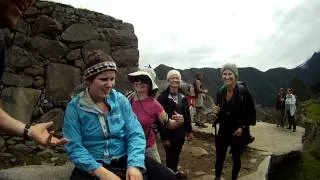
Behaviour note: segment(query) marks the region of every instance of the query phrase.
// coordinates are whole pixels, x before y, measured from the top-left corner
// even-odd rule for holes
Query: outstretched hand
[[[40,123],[30,127],[28,134],[29,137],[34,140],[44,145],[49,145],[54,146],[63,145],[67,143],[69,141],[65,138],[61,138],[59,139],[53,136],[54,132],[55,131],[50,131],[49,133],[47,129],[53,125],[53,121],[45,123]]]
[[[175,111],[174,112],[174,113],[171,118],[173,120],[174,120],[180,124],[182,124],[184,122],[184,118],[183,115],[180,114]]]

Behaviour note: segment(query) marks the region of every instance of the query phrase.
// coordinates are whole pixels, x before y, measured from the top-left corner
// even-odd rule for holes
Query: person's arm
[[[163,108],[161,104],[156,100],[154,100],[153,108],[156,116],[157,116],[157,120],[159,120],[163,127],[170,129],[174,129],[178,127],[184,123],[184,120],[182,116],[173,116],[177,118],[176,119],[170,118]]]
[[[67,139],[63,138],[59,139],[53,136],[54,131],[52,131],[48,132],[48,128],[53,125],[53,122],[35,124],[35,125],[30,126],[30,128],[26,128],[26,124],[23,123],[15,119],[8,114],[0,108],[0,129],[1,131],[12,135],[23,136],[24,132],[26,132],[27,137],[36,141],[44,145],[62,145],[66,143],[67,143]]]
[[[181,119],[182,118],[175,120],[177,119],[173,119],[169,118],[167,113],[163,110],[159,113],[158,118],[163,126],[169,129],[174,129],[178,127],[182,124],[183,124],[184,120],[183,118]]]
[[[166,129],[162,129],[160,132],[160,137],[162,141],[167,140],[169,139],[167,131],[169,130]],[[165,98],[168,98],[166,97],[162,94],[160,94],[157,99],[157,100],[162,107],[163,107],[164,111],[165,111]],[[166,113],[167,115],[167,112],[165,112]]]
[[[82,129],[79,117],[78,116],[76,109],[76,105],[70,103],[67,108],[65,112],[63,130],[62,128],[63,134],[69,141],[64,147],[67,154],[69,158],[76,166],[78,168],[88,172],[93,172],[102,166],[101,164],[97,162],[87,149],[83,146],[82,141]]]
[[[190,115],[190,111],[188,106],[188,102],[187,102],[186,98],[183,98],[182,103],[183,112],[182,114],[184,118],[184,128],[186,133],[191,133],[192,131],[191,119]]]
[[[1,109],[0,110],[0,130],[3,132],[13,135],[22,136],[24,131],[25,125],[25,124],[11,117],[11,116]]]
[[[196,80],[196,90],[197,88],[196,92],[201,93],[206,93],[209,91],[202,89],[201,89],[200,85],[201,87],[201,83],[200,80]]]
[[[122,115],[126,118],[125,129],[126,135],[125,135],[127,143],[127,157],[128,155],[127,163],[127,167],[130,168],[138,168],[144,170],[145,170],[145,166],[144,162],[145,156],[146,141],[144,132],[136,116],[133,111],[129,102],[128,99],[123,96],[119,99],[119,103],[124,114]]]

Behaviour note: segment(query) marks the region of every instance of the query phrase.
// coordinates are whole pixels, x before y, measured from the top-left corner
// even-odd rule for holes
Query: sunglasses
[[[144,76],[134,76],[136,77],[132,77],[130,81],[133,83],[140,82],[143,84],[151,84],[151,82],[149,78],[150,77]]]

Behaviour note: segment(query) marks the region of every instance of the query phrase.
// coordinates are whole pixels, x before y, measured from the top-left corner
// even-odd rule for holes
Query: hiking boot
[[[291,131],[296,132],[296,129],[294,129]]]
[[[175,171],[175,175],[177,179],[187,179],[187,176],[185,172],[181,171],[177,171],[176,173]]]
[[[290,125],[289,127],[285,128],[287,129],[291,129]]]

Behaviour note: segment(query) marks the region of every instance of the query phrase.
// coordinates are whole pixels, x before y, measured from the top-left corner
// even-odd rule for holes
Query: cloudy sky
[[[52,0],[62,3],[103,13],[133,24],[139,41],[140,60],[139,65],[144,66],[149,64],[153,67],[163,64],[180,69],[208,67],[218,68],[227,62],[234,62],[240,67],[254,67],[262,71],[278,67],[293,68],[305,62],[316,51],[320,51],[320,0],[245,0],[241,1],[237,0],[169,0],[154,1],[150,0]]]

